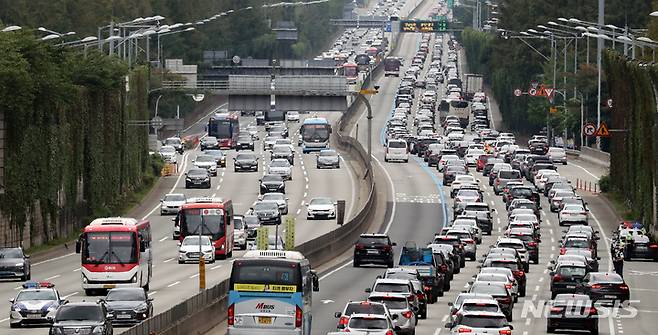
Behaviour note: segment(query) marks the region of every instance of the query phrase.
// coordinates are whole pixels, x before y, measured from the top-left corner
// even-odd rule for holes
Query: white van
[[[390,139],[387,144],[385,156],[385,162],[393,161],[394,160],[408,162],[408,148],[406,140],[396,139]]]

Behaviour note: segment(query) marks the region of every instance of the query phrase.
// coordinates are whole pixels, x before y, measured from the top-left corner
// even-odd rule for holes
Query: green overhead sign
[[[437,32],[444,32],[448,30],[448,22],[445,20],[440,21],[438,20],[433,21],[427,20],[400,20],[400,32],[412,32],[416,33]]]

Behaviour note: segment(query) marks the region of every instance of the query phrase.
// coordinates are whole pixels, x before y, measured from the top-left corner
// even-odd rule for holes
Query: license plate
[[[201,184],[201,181],[194,181],[194,184]]]
[[[367,253],[370,254],[379,254],[379,251],[377,250],[367,250]]]
[[[609,299],[615,299],[618,298],[614,295],[604,295],[604,298]]]
[[[573,289],[577,286],[573,285],[566,285],[566,288],[569,289]]]
[[[117,318],[120,319],[127,319],[131,318],[131,315],[127,314],[121,314],[117,315]]]
[[[41,318],[41,314],[28,314],[25,316],[29,319],[37,319]]]
[[[116,287],[116,285],[112,284],[105,284],[107,285],[103,285],[103,288],[107,289],[111,289]]]
[[[258,317],[258,323],[260,324],[264,324],[268,325],[272,324],[272,317]]]

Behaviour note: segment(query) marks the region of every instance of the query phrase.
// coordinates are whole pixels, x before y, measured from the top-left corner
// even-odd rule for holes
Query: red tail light
[[[598,312],[596,308],[594,307],[590,307],[589,310],[589,314],[592,315],[596,315]]]
[[[360,250],[364,249],[365,246],[362,244],[356,244],[355,247],[357,250]]]
[[[625,291],[629,290],[629,286],[628,288],[627,284],[623,284],[619,285],[619,287],[621,290],[625,290]]]
[[[513,285],[511,284],[505,284],[505,287],[508,289],[512,289]]]
[[[648,248],[658,248],[658,244],[652,244],[648,246],[650,247]]]
[[[563,308],[561,307],[552,307],[550,310],[551,313],[561,313],[563,310]]]
[[[521,277],[525,276],[525,272],[520,270],[516,270],[518,271],[513,271],[514,276],[517,277]]]
[[[431,291],[432,288],[429,286],[425,286],[423,287],[424,291],[427,291],[425,292],[430,291]]]
[[[504,329],[499,331],[499,335],[510,335],[512,334],[511,330],[507,329]]]
[[[298,305],[296,308],[295,317],[295,327],[298,328],[302,327],[303,314],[301,309]]]
[[[442,272],[447,272],[448,268],[446,264],[442,264],[440,267]]]
[[[566,252],[566,248],[562,247],[561,249],[560,247],[560,255],[564,255]]]
[[[392,330],[388,330],[386,333],[386,335],[394,335],[394,332]]]
[[[500,180],[498,179],[496,179],[496,185],[499,185],[500,184]]]
[[[418,299],[419,300],[425,300],[425,294],[421,292],[420,292],[416,294],[416,296]]]
[[[598,284],[595,284],[591,285],[591,288],[594,289],[598,289],[602,287],[602,285]]]
[[[530,242],[529,241],[528,246],[535,247],[537,246],[537,243],[535,242]]]
[[[228,326],[233,326],[234,324],[234,304],[231,304],[228,309],[228,315],[227,322]]]
[[[411,294],[407,296],[407,300],[410,302],[413,302],[414,300],[414,296],[415,295]]]
[[[339,327],[342,326],[341,328],[343,328],[347,325],[349,321],[349,317],[343,315],[343,316],[340,317],[339,322]]]
[[[413,315],[411,311],[405,311],[401,313],[402,316],[407,319],[410,319],[412,316]]]
[[[383,247],[383,251],[390,252],[392,249],[390,245],[386,245]]]
[[[499,301],[503,303],[507,304],[511,303],[512,300],[511,297],[507,296],[509,297],[500,298]]]
[[[462,327],[461,326],[458,330],[458,333],[468,333],[472,332],[472,330],[468,328]]]
[[[474,244],[475,242],[475,241],[471,239],[468,239],[464,240],[465,243],[470,244]]]
[[[553,275],[552,281],[553,279],[553,282],[559,282],[563,280],[562,276],[558,274],[557,273],[554,277]]]

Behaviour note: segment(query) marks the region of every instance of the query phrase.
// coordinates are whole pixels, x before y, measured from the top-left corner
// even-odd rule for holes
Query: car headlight
[[[62,329],[58,327],[53,327],[52,329],[52,333],[55,335],[57,335],[64,334]]]
[[[136,283],[137,281],[137,274],[135,274],[131,279],[132,283]]]
[[[186,177],[186,181],[187,181],[191,182],[192,180],[192,179],[188,177],[187,179]]]
[[[147,310],[148,306],[145,304],[143,304],[139,306],[133,311],[136,313],[145,313]]]
[[[207,177],[203,180],[205,181],[209,181],[210,179],[211,178]]]
[[[52,305],[46,309],[48,310],[46,311],[51,312],[56,310],[58,306],[54,305]]]
[[[23,267],[24,265],[24,263],[16,263],[15,266],[19,267]]]
[[[101,334],[105,331],[105,327],[102,325],[94,327],[93,331],[91,332],[94,334]]]
[[[12,309],[13,311],[20,312],[22,309],[18,306],[13,306]]]

